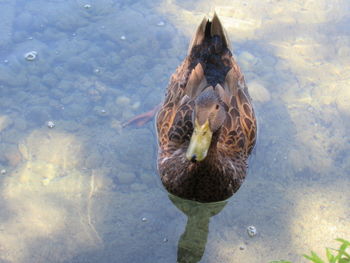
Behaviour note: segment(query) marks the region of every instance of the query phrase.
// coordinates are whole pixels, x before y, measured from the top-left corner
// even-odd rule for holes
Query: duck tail
[[[189,47],[188,60],[189,58],[189,70],[192,72],[189,79],[188,83],[196,85],[189,85],[188,89],[188,94],[199,94],[206,86],[211,86],[215,87],[217,84],[224,85],[225,79],[227,74],[232,67],[230,42],[224,29],[216,13],[215,12],[211,20],[205,17],[200,24],[192,41]],[[202,86],[198,87],[201,82],[205,84],[204,88]],[[197,89],[194,93],[189,91],[192,89]],[[205,82],[198,81],[204,78]],[[197,70],[194,72],[197,68],[202,70]]]
[[[231,49],[230,42],[226,32],[222,25],[218,16],[215,11],[211,20],[206,17],[204,17],[202,21],[198,27],[196,32],[192,40],[188,50],[188,56],[194,51],[194,49],[204,45],[205,42],[210,43],[215,41],[223,44],[220,48],[224,48]]]

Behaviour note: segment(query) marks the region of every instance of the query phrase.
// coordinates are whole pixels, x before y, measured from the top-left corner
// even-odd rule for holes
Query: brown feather
[[[232,56],[230,49],[230,42],[218,17],[215,13],[211,21],[204,17],[198,28],[189,48],[188,55],[172,76],[167,90],[164,102],[157,116],[156,122],[158,134],[159,149],[158,158],[158,170],[163,184],[169,192],[181,197],[203,202],[220,201],[226,199],[238,190],[246,175],[247,165],[247,159],[254,146],[257,132],[256,120],[253,107],[244,78],[237,63]],[[194,163],[186,159],[186,153],[193,130],[193,119],[197,103],[200,103],[200,109],[205,119],[210,117],[215,108],[213,101],[220,104],[224,111],[224,120],[219,128],[213,134],[206,158],[200,162]],[[211,94],[207,99],[204,93]]]

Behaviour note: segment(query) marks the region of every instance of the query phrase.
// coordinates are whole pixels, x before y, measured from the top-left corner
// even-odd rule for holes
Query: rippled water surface
[[[230,1],[220,0],[180,1],[170,0],[162,1],[98,0],[94,1],[30,0],[0,0],[0,262],[122,262],[224,262],[263,263],[278,259],[305,262],[301,255],[312,249],[323,256],[325,246],[338,246],[334,239],[338,237],[350,239],[350,28],[350,3],[346,0],[307,0]],[[245,74],[258,118],[259,136],[246,181],[238,192],[226,202],[204,205],[187,202],[169,196],[161,185],[156,172],[156,143],[153,123],[149,123],[140,128],[122,128],[122,123],[134,116],[151,109],[162,100],[169,77],[185,56],[190,38],[204,15],[213,13],[214,7],[228,32],[237,59]],[[257,236],[249,237],[246,230],[251,224],[257,228]],[[48,121],[55,125],[49,129]]]

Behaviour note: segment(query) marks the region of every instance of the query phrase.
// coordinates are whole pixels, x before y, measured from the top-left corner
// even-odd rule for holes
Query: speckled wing
[[[231,66],[231,70],[227,74],[224,85],[225,96],[223,100],[227,107],[227,114],[225,122],[223,126],[219,141],[219,142],[226,152],[231,152],[231,155],[235,155],[235,153],[243,153],[247,155],[250,154],[255,144],[257,127],[256,120],[250,96],[249,97],[248,89],[245,83],[243,75],[234,59],[230,54],[226,54],[226,56],[231,56],[226,58],[227,63]]]
[[[182,117],[188,119],[188,117],[185,117],[191,114],[186,112],[190,110],[186,105],[189,100],[186,94],[185,90],[186,86],[189,76],[189,63],[187,59],[186,58],[184,62],[178,68],[171,78],[166,93],[163,105],[161,107],[157,115],[156,121],[156,125],[158,136],[158,143],[161,148],[165,148],[169,144],[170,140],[177,141],[182,134],[185,133],[186,128],[181,129],[181,125],[180,121]],[[177,123],[177,128],[173,127],[174,121],[175,119]]]
[[[190,140],[190,135],[193,133],[192,115],[194,105],[194,101],[186,101],[184,104],[179,107],[177,111],[174,119],[173,124],[168,133],[168,136],[169,140],[175,143],[180,144]]]
[[[248,153],[249,155],[254,147],[256,141],[257,127],[256,119],[255,115],[250,96],[249,97],[248,89],[244,81],[243,80],[242,85],[239,85],[238,93],[237,94],[236,99],[238,107],[240,114],[240,122],[243,128],[244,136],[245,134],[246,144],[245,143],[247,155]]]
[[[192,115],[194,104],[193,99],[198,96],[198,94],[204,90],[207,85],[207,83],[201,63],[194,64],[189,62],[191,61],[188,56],[172,76],[166,94],[164,103],[159,112],[157,118],[157,128],[159,141],[159,145],[164,149],[170,146],[178,146],[186,141],[189,141],[189,137],[193,130],[192,119]]]

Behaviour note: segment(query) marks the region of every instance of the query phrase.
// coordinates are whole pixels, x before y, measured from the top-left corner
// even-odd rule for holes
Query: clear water
[[[347,0],[329,1],[324,0],[304,1],[299,0],[241,1],[208,0],[192,1],[123,1],[1,0],[0,7],[0,262],[190,262],[241,262],[258,263],[281,259],[305,263],[302,255],[312,249],[323,256],[325,246],[337,247],[335,237],[350,238],[350,135],[350,4]],[[121,124],[130,118],[152,108],[162,100],[169,77],[184,57],[192,34],[204,15],[214,11],[215,7],[233,43],[234,52],[244,72],[254,101],[259,123],[259,138],[245,183],[235,195],[224,203],[201,205],[170,198],[159,182],[155,166],[156,150],[154,128],[152,122],[141,128],[122,128]],[[250,225],[256,226],[257,236],[250,238],[245,229]],[[34,61],[25,60],[25,54],[32,51],[37,52]],[[47,128],[47,121],[54,121],[55,128]]]

